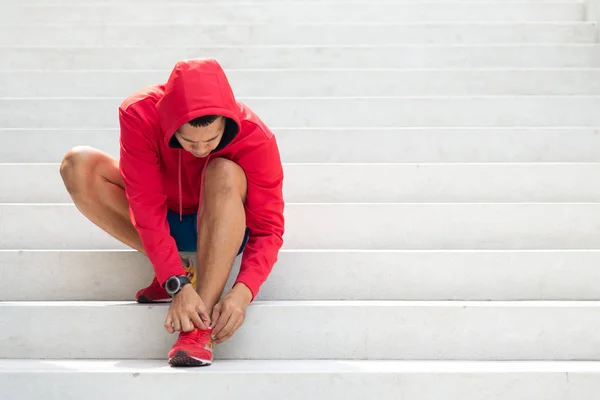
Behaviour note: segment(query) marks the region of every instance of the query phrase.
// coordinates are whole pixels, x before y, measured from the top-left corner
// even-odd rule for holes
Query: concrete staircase
[[[205,0],[22,0],[0,0],[0,280],[0,400],[222,398],[226,399],[586,400],[600,397],[600,184],[600,55],[596,23],[586,20],[589,4],[578,1],[437,0],[355,1],[250,0],[237,4]],[[216,57],[224,66],[238,97],[255,109],[277,134],[286,171],[286,243],[272,274],[248,312],[246,323],[232,340],[218,347],[213,367],[185,370],[169,368],[164,357],[175,338],[162,329],[166,306],[135,305],[130,299],[153,276],[149,262],[97,229],[74,209],[57,173],[62,154],[75,145],[88,144],[116,156],[118,152],[117,105],[128,94],[145,85],[164,81],[176,60],[191,57]]]

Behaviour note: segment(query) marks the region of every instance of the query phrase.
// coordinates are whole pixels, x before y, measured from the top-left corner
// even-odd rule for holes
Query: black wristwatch
[[[165,289],[168,295],[172,297],[181,291],[182,288],[187,284],[191,284],[191,282],[187,276],[183,275],[184,276],[173,276],[168,279],[165,284]]]

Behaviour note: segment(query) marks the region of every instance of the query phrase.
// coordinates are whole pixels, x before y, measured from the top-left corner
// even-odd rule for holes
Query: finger
[[[221,344],[225,342],[230,339],[233,335],[233,332],[228,335],[224,337],[220,338],[222,339],[215,340],[215,344]]]
[[[241,318],[239,318],[233,327],[230,333],[228,335],[221,337],[217,343],[217,341],[214,343],[219,344],[220,344],[228,340],[232,337],[242,324],[243,323],[243,319]]]
[[[182,331],[185,332],[190,332],[194,330],[194,326],[191,321],[188,317],[184,317],[181,321]]]
[[[178,318],[174,318],[173,323],[173,327],[174,331],[180,332],[181,330],[181,324],[179,319]]]
[[[215,339],[215,344],[220,344],[228,340],[235,332],[235,327],[234,325],[232,326],[227,326],[221,331],[220,336]]]
[[[219,318],[221,314],[221,305],[219,304],[217,304],[213,309],[212,317],[211,328],[215,328],[214,327],[219,319]]]
[[[173,329],[172,322],[173,324],[173,319],[170,313],[168,313],[166,319],[165,324],[164,326],[168,333],[172,334],[176,331]]]
[[[208,329],[208,328],[211,324],[211,320],[209,315],[205,308],[201,308],[199,306],[198,310],[198,313],[203,323],[203,328],[201,329]]]
[[[220,333],[215,336],[216,340],[218,341],[224,337],[225,337],[231,333],[232,333],[233,326],[234,327],[239,316],[234,316],[232,315],[225,326],[220,332]]]
[[[215,327],[212,332],[212,337],[216,339],[221,333],[223,329],[227,324],[231,317],[231,313],[227,311],[229,310],[224,310],[221,314],[218,321],[217,322]]]
[[[205,323],[202,320],[198,312],[194,312],[190,314],[190,317],[193,324],[195,326],[199,329],[203,330],[207,329],[207,327]]]

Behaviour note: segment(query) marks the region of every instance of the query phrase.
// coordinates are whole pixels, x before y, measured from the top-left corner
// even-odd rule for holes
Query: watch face
[[[173,293],[175,292],[179,289],[180,283],[178,279],[174,277],[167,280],[165,287],[166,291],[169,293]]]

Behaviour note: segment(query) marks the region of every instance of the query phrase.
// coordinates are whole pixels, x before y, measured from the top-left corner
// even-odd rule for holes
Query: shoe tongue
[[[180,343],[184,343],[195,344],[201,341],[201,336],[197,333],[198,329],[193,330],[195,331],[187,332],[180,332],[179,335],[178,342]]]
[[[199,339],[204,338],[210,335],[210,329],[203,330],[198,328],[194,328],[196,329],[190,333],[195,337]]]
[[[202,336],[210,336],[211,332],[211,330],[210,328],[205,330],[197,329],[196,330],[197,335]]]

